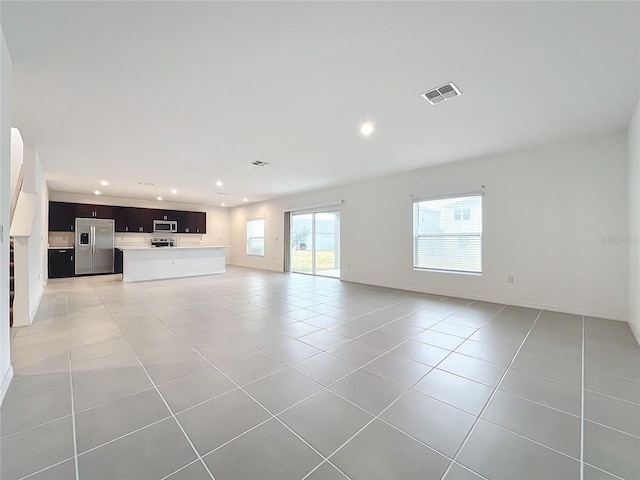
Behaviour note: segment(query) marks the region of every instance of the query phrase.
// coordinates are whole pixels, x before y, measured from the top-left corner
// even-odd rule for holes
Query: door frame
[[[339,218],[339,222],[341,222],[342,213],[341,206],[345,201],[341,201],[334,204],[312,207],[308,207],[303,209],[289,210],[284,210],[284,234],[283,238],[287,240],[284,242],[283,269],[284,273],[294,273],[331,278],[341,278],[330,275],[319,274],[316,270],[316,224],[315,215],[318,214],[336,212]],[[294,272],[292,268],[292,261],[291,257],[292,247],[292,230],[293,217],[296,215],[312,215],[311,229],[312,245],[312,265],[311,272]],[[338,256],[341,256],[342,249],[341,226],[339,225],[337,234],[339,235],[338,248]],[[337,264],[341,265],[340,258]]]

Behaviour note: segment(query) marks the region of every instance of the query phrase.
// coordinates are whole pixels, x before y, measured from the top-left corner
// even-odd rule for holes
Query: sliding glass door
[[[340,277],[340,266],[339,262],[340,254],[339,248],[340,240],[340,215],[338,211],[291,214],[291,271],[295,273],[302,273],[334,277]]]
[[[292,272],[314,274],[313,261],[313,214],[292,214],[291,239],[291,264]]]

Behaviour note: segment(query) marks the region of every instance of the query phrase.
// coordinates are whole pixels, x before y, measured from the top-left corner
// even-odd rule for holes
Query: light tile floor
[[[12,362],[16,374],[1,410],[1,478],[66,479],[448,479],[640,479],[640,351],[626,323],[340,282],[336,279],[232,268],[225,275],[125,285],[113,276],[50,281],[33,326],[12,330]]]

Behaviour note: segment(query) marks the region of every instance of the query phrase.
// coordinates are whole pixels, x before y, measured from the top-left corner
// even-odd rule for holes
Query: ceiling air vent
[[[421,96],[433,105],[440,103],[451,98],[461,95],[463,93],[452,83],[450,83],[429,91],[421,94]]]
[[[253,161],[255,162],[251,162],[251,165],[263,167],[269,165],[269,163],[268,162],[260,161]]]

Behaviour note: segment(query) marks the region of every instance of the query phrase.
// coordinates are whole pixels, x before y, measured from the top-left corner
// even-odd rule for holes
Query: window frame
[[[484,191],[466,193],[454,194],[435,197],[428,197],[412,198],[412,263],[414,271],[420,271],[482,276],[484,267],[483,254],[484,198]],[[437,233],[419,233],[418,230],[419,223],[422,219],[420,215],[420,204],[424,203],[449,199],[453,201],[457,200],[461,201],[476,196],[479,200],[479,207],[480,219],[479,232],[461,232],[453,233],[449,232]],[[418,238],[443,238],[448,237],[457,238],[456,249],[465,248],[469,245],[469,241],[472,237],[479,239],[479,269],[447,268],[441,268],[426,266],[420,266],[418,243]],[[472,207],[454,207],[452,213],[452,224],[455,226],[461,226],[470,222],[472,217]],[[455,218],[455,210],[459,208],[469,208],[469,219],[465,220]],[[456,256],[452,255],[448,261],[455,260]],[[465,238],[462,246],[459,240]]]
[[[256,217],[254,218],[246,219],[246,255],[250,256],[263,257],[265,256],[265,237],[266,221],[265,217]],[[250,236],[250,222],[262,221],[262,236]],[[252,241],[257,239],[262,239],[262,253],[253,253],[250,246]]]

